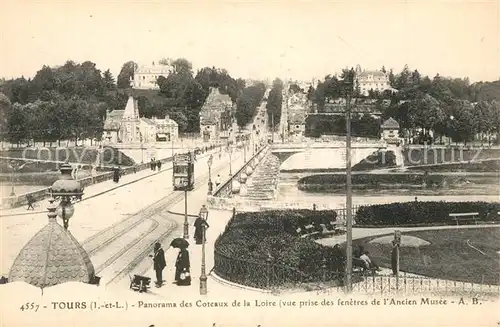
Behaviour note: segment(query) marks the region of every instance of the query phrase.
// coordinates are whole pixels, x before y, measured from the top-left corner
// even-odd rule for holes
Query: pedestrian
[[[186,248],[181,248],[177,257],[175,265],[176,268],[175,273],[175,280],[178,286],[188,286],[191,284],[190,267],[189,253]]]
[[[32,205],[36,202],[35,201],[34,197],[30,194],[26,195],[26,196],[28,208],[27,206],[27,210],[31,210],[30,209],[34,210],[34,206]]]
[[[206,221],[206,220],[201,217],[199,217],[195,220],[194,224],[195,230],[194,236],[196,243],[197,244],[201,244],[205,241],[206,243],[206,229],[210,227]]]
[[[157,163],[155,158],[153,158],[152,161],[152,171],[155,171],[156,169],[156,165]]]
[[[218,187],[221,183],[220,175],[221,174],[217,175],[215,182],[216,188],[218,188]]]
[[[157,161],[157,166],[159,172],[161,169],[162,164],[161,161]]]
[[[120,172],[118,167],[114,167],[113,172],[113,181],[116,183],[118,183],[120,178]]]
[[[154,160],[155,159],[151,158],[150,163],[150,168],[153,172],[154,168]]]
[[[163,269],[167,266],[166,265],[165,255],[160,243],[156,242],[154,246],[154,255],[150,256],[153,258],[153,267],[155,271],[157,280],[156,283],[156,287],[161,287],[163,283],[162,274]]]

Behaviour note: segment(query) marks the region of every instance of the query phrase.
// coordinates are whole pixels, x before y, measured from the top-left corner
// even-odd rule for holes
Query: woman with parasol
[[[189,253],[186,248],[189,246],[189,242],[182,238],[176,238],[171,242],[171,246],[180,250],[176,260],[175,267],[176,267],[175,276],[175,281],[178,286],[188,286],[191,284],[190,267]]]

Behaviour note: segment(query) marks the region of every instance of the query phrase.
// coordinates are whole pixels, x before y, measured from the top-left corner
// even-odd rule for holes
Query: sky
[[[341,71],[342,68],[359,65],[366,69],[393,68],[397,73],[406,65],[432,77],[437,73],[443,76],[468,77],[472,82],[500,80],[500,0],[452,1],[421,0],[417,1],[352,0],[348,1],[180,1],[108,1],[82,0],[66,1],[0,0],[0,77],[31,77],[44,65],[55,66],[64,64],[69,59],[78,62],[91,60],[103,71],[109,68],[116,77],[125,61],[133,60],[141,64],[147,64],[165,57],[175,58],[182,57],[192,62],[195,69],[206,66],[224,68],[234,77],[262,79],[288,78],[306,81]]]

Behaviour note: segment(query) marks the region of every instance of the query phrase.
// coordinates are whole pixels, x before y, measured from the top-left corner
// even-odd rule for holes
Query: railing
[[[245,172],[246,168],[250,165],[253,160],[257,158],[261,153],[265,154],[269,147],[266,146],[257,151],[257,153],[250,158],[232,177],[222,183],[218,188],[214,189],[213,195],[211,197],[214,198],[230,198],[232,195],[232,183],[234,179],[239,180],[241,173]],[[210,202],[210,196],[208,201]]]
[[[34,200],[37,201],[44,200],[50,196],[49,191],[50,188],[46,187],[35,191],[17,195],[13,197],[8,197],[2,198],[0,203],[0,207],[3,208],[7,206],[11,207],[16,207],[20,206],[27,205],[27,201],[26,196],[31,195]],[[103,182],[109,180],[113,179],[113,171],[109,172],[104,172],[104,173],[92,176],[88,176],[78,180],[84,188],[91,185]],[[121,167],[121,176],[135,173],[146,169],[150,169],[150,163],[146,162],[133,166]],[[171,157],[158,160],[164,164],[172,161]],[[211,150],[216,148],[220,146],[214,146],[207,147]]]
[[[307,291],[336,292],[343,292],[345,274],[328,266],[326,259],[318,263],[314,273],[306,273],[294,268],[276,262],[270,254],[259,259],[250,260],[228,254],[225,247],[221,245],[222,239],[234,221],[237,210],[233,209],[233,214],[224,231],[217,239],[214,246],[214,273],[221,278],[236,284],[277,292],[288,289]],[[436,279],[408,274],[401,271],[398,277],[391,275],[367,275],[360,271],[353,271],[352,288],[354,293],[373,295],[405,295],[426,294],[440,296],[462,296],[469,295],[479,298],[492,298],[500,296],[500,272],[497,281],[482,279],[483,283],[477,283]],[[345,209],[340,209],[339,217],[345,214]],[[353,208],[353,213],[358,209]]]

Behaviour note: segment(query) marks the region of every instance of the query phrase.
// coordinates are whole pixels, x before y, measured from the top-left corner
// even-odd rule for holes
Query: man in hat
[[[167,266],[166,265],[165,255],[160,243],[156,241],[154,248],[154,252],[153,259],[154,267],[153,267],[156,273],[156,279],[157,277],[156,285],[157,287],[161,287],[163,283],[162,274],[163,269]]]

